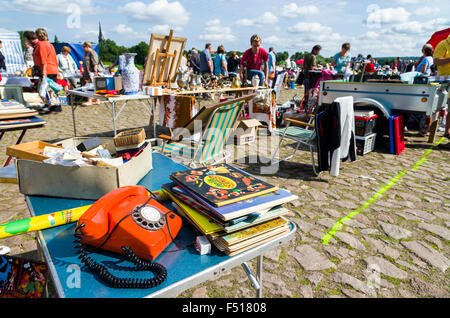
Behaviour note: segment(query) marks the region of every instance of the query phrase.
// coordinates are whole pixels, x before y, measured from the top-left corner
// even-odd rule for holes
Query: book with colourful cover
[[[298,197],[287,190],[281,189],[276,190],[276,191],[250,198],[237,202],[219,207],[214,206],[187,188],[185,188],[182,184],[175,181],[176,186],[172,187],[174,191],[183,192],[188,196],[195,200],[199,204],[215,215],[218,220],[228,221],[250,215],[253,213],[261,213],[261,211],[267,210],[273,207],[296,200]]]
[[[196,210],[176,197],[169,191],[167,192],[170,197],[182,210],[185,215],[194,223],[193,225],[201,232],[206,235],[215,233],[223,231],[223,227],[222,227],[213,220],[204,214]]]
[[[0,120],[0,126],[23,125],[30,124],[42,123],[46,123],[44,122],[46,121],[36,116],[32,116],[32,117],[25,118],[11,119]]]
[[[47,277],[48,267],[45,263],[28,260],[16,257],[5,256],[0,255],[0,298],[41,298],[44,293]]]
[[[222,243],[226,246],[230,246],[238,243],[242,243],[244,241],[249,240],[257,236],[267,233],[276,229],[284,226],[288,226],[289,222],[283,217],[277,218],[258,225],[245,229],[235,232],[227,234],[217,238],[218,241]]]
[[[170,179],[180,184],[208,202],[215,207],[219,207],[251,198],[257,196],[276,191],[278,188],[239,169],[226,164],[219,165],[181,171],[171,174]]]
[[[232,256],[275,239],[289,233],[290,229],[289,222],[283,218],[277,218],[277,219],[237,232],[212,239],[213,244],[221,251],[228,255]]]

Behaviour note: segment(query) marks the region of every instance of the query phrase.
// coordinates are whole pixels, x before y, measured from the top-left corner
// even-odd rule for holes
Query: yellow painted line
[[[334,235],[338,231],[343,227],[345,221],[352,219],[355,216],[363,211],[368,207],[388,190],[397,183],[397,181],[403,177],[409,170],[404,170],[390,180],[388,184],[383,187],[383,188],[356,210],[347,215],[342,218],[332,227],[330,231],[325,234],[322,239],[322,243],[325,245],[328,245],[330,240]],[[433,151],[434,147],[442,143],[445,139],[443,136],[436,145],[434,145],[429,149],[426,152],[418,162],[414,166],[411,171],[416,171],[426,160],[429,154]]]

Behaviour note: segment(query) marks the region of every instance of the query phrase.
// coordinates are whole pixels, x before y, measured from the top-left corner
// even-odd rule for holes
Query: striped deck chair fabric
[[[231,100],[229,103],[216,108],[208,119],[208,123],[202,133],[201,141],[196,142],[188,139],[178,142],[173,141],[154,147],[154,149],[172,157],[182,157],[189,159],[191,165],[199,164],[203,165],[211,162],[216,163],[223,161],[227,158],[227,154],[225,150],[226,143],[245,104],[248,99],[241,99]]]
[[[25,65],[24,61],[23,52],[21,44],[21,40],[18,32],[0,32],[0,39],[3,45],[2,52],[5,57],[6,71],[7,74],[15,74],[17,70],[22,72]]]

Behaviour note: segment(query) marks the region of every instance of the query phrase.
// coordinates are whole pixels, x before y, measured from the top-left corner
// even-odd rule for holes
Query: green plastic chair
[[[176,129],[172,137],[163,135],[157,136],[162,140],[162,144],[153,148],[165,155],[172,157],[181,157],[188,160],[190,166],[195,167],[198,165],[217,164],[227,159],[230,155],[225,148],[227,142],[236,125],[239,116],[242,111],[245,104],[254,98],[255,94],[245,96],[205,107],[181,129]],[[200,133],[200,138],[195,138],[194,133]]]

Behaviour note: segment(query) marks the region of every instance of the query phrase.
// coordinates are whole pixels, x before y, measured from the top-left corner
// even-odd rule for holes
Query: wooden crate
[[[6,154],[13,157],[19,159],[35,161],[42,161],[50,158],[43,155],[44,148],[48,146],[48,147],[59,148],[63,149],[63,147],[58,145],[48,143],[41,141],[32,141],[34,142],[25,143],[7,147]],[[87,154],[89,153],[82,153],[82,156],[86,158],[98,158],[98,156]],[[100,163],[101,166],[106,164]]]
[[[63,148],[58,146],[48,143],[40,141],[32,141],[34,142],[25,143],[7,147],[6,154],[15,158],[20,159],[36,161],[42,161],[50,158],[43,155],[44,148],[47,146],[57,148]]]

